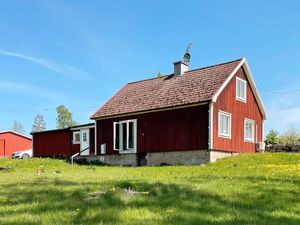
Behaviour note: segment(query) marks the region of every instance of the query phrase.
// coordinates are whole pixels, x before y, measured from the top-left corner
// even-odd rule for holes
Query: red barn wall
[[[65,129],[63,130],[59,130],[44,132],[37,133],[33,133],[33,153],[35,157],[59,157],[61,156],[66,157],[70,155],[71,151],[71,134],[72,134],[69,129]]]
[[[244,70],[240,68],[232,79],[228,84],[219,96],[217,100],[214,104],[214,110],[213,121],[214,125],[213,134],[213,149],[218,150],[238,152],[255,152],[255,143],[245,142],[244,139],[244,119],[246,118],[254,120],[257,125],[258,130],[257,134],[258,142],[262,141],[262,129],[263,118],[260,111],[251,88],[245,74]],[[232,114],[231,140],[229,139],[218,137],[218,112],[219,110],[227,112]],[[246,103],[236,100],[236,77],[239,77],[247,81],[247,95]],[[255,129],[254,139],[256,139],[256,129]]]
[[[11,132],[0,133],[0,157],[11,157],[13,152],[31,149],[32,147],[32,141],[31,139],[15,133]]]
[[[111,119],[97,120],[97,154],[100,154],[100,144],[107,143],[107,154],[118,154],[118,152],[113,150],[113,122],[131,119],[137,119],[137,153],[160,152],[178,151],[197,150],[208,149],[208,104],[204,105],[166,111],[156,112],[130,116],[124,117],[120,117]]]

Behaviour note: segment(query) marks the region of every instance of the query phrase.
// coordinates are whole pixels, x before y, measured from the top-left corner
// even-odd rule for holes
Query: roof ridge
[[[157,79],[163,78],[169,76],[173,74],[167,74],[160,77],[157,77],[149,78],[141,80],[129,82],[126,84],[131,84],[145,81]]]
[[[238,61],[243,60],[243,57],[241,58],[229,61],[223,62],[224,63],[215,64],[203,67],[198,68],[191,70],[190,70],[184,73],[188,73],[193,71],[200,70],[212,67],[214,67],[227,64]],[[161,76],[163,77],[157,77],[149,78],[141,80],[130,82],[126,83],[128,84],[132,84],[146,81],[151,80],[158,79],[170,76],[171,75],[173,75],[173,73],[169,74],[168,74]]]
[[[219,66],[235,62],[240,61],[244,59],[244,57],[234,60],[229,61],[217,64],[215,64],[203,67],[198,68],[191,70],[190,70],[184,73],[188,73],[192,71],[200,70],[213,67]]]

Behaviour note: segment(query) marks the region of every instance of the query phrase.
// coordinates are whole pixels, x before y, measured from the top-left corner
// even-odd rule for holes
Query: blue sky
[[[142,1],[48,1],[38,0],[16,1],[12,0],[0,2],[0,83],[0,129],[10,129],[14,120],[21,122],[29,134],[35,114],[40,113],[44,115],[48,130],[56,127],[56,106],[63,104],[73,112],[74,119],[80,123],[89,122],[89,116],[127,82],[154,77],[159,71],[164,74],[173,72],[173,62],[182,58],[187,42],[192,42],[191,57],[191,68],[196,68],[242,57],[246,57],[267,110],[268,118],[265,124],[266,133],[272,127],[282,132],[292,125],[300,130],[300,16],[299,11],[300,5],[298,1]]]

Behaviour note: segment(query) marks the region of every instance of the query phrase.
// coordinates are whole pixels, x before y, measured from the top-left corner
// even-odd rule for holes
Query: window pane
[[[237,80],[237,97],[242,99],[246,99],[246,94],[245,96],[246,92],[245,94],[246,90],[246,83],[240,80]]]
[[[224,135],[229,136],[230,134],[230,116],[226,115],[220,114],[219,120],[220,118],[220,122],[219,125],[220,123],[219,131],[221,135]]]
[[[246,139],[253,140],[254,136],[254,124],[252,122],[246,121],[245,126],[245,135]]]
[[[128,139],[129,143],[128,144],[129,149],[133,149],[134,147],[134,132],[135,134],[134,127],[134,122],[129,122],[129,132],[128,136],[129,134]]]
[[[120,149],[120,124],[116,123],[115,126],[115,147],[116,149]]]
[[[85,131],[83,134],[83,141],[86,142],[87,140],[87,133]]]
[[[126,150],[127,148],[127,123],[123,123],[121,124],[122,126],[121,130],[122,128],[122,150]]]
[[[74,141],[76,142],[80,142],[80,135],[81,134],[77,133],[75,135],[75,140]]]

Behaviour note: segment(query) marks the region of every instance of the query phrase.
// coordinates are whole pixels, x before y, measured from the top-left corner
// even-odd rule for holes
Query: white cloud
[[[34,57],[27,55],[21,53],[8,51],[2,50],[0,48],[0,55],[6,56],[13,57],[25,60],[41,66],[58,73],[70,76],[83,76],[88,74],[84,71],[69,65],[55,63],[51,61],[40,58]]]
[[[17,93],[19,94],[32,96],[36,97],[40,97],[50,99],[59,99],[63,97],[65,97],[64,94],[54,90],[46,89],[36,86],[22,83],[10,82],[6,82],[0,81],[0,92],[1,90],[3,91]]]

